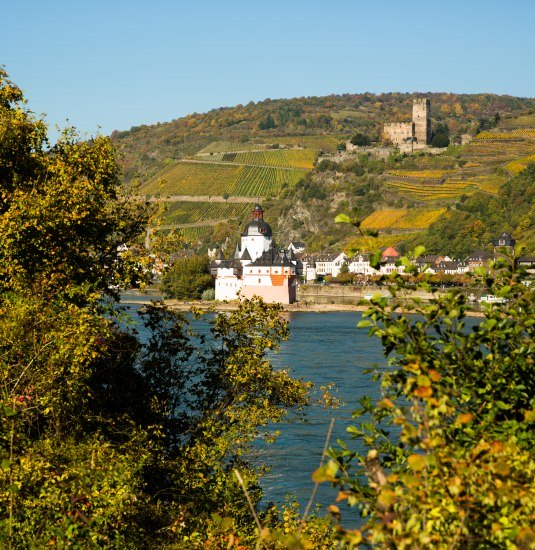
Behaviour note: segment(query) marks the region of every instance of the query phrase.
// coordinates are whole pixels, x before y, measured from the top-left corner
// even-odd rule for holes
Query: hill
[[[468,133],[476,137],[466,146],[450,146],[441,154],[391,155],[385,159],[359,153],[342,158],[334,154],[339,144],[358,132],[378,140],[384,121],[405,120],[410,116],[413,94],[357,94],[286,100],[271,100],[215,110],[203,115],[194,114],[168,123],[134,128],[126,132],[113,132],[112,139],[122,158],[126,183],[138,180],[142,193],[168,206],[164,228],[179,227],[182,234],[199,245],[218,242],[236,235],[238,227],[248,218],[251,205],[261,199],[282,243],[292,239],[304,240],[310,250],[350,245],[350,233],[331,222],[338,211],[357,209],[367,227],[380,230],[382,242],[399,245],[426,238],[427,232],[474,196],[496,197],[502,186],[535,159],[535,100],[492,95],[429,94],[433,127],[447,125],[452,140]]]

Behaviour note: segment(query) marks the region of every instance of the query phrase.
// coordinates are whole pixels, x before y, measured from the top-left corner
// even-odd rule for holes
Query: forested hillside
[[[432,133],[452,143],[461,142],[461,135],[474,137],[470,144],[445,146],[442,154],[399,155],[393,148],[388,157],[358,151],[342,158],[335,153],[350,139],[381,144],[383,123],[410,120],[413,99],[424,94],[382,94],[365,94],[273,100],[219,109],[152,126],[142,126],[112,134],[112,141],[121,156],[125,182],[137,184],[141,194],[166,206],[162,226],[167,231],[175,228],[190,246],[200,248],[226,241],[230,247],[248,216],[251,203],[261,201],[281,243],[293,239],[305,241],[309,250],[366,248],[367,243],[353,241],[349,233],[332,222],[338,211],[356,211],[366,227],[380,231],[380,243],[403,248],[422,240],[436,253],[451,245],[451,253],[462,255],[471,247],[484,247],[496,231],[513,230],[517,239],[535,249],[528,214],[521,218],[497,214],[508,211],[507,207],[496,208],[490,217],[483,205],[497,205],[510,199],[502,187],[535,160],[535,100],[488,94],[425,94],[431,101]],[[520,212],[529,211],[529,193],[520,194]],[[452,227],[461,224],[455,239],[441,228]]]

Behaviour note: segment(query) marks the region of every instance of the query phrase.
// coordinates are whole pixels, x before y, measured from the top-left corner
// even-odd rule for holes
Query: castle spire
[[[252,214],[253,220],[263,220],[263,211],[262,207],[258,204],[256,204],[253,209]]]

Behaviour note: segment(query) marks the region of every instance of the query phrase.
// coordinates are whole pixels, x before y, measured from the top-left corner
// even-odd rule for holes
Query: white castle
[[[292,250],[276,249],[270,225],[264,221],[262,208],[257,203],[252,212],[252,220],[246,226],[232,258],[227,261],[220,250],[216,259],[212,264],[212,273],[216,275],[215,288],[215,300],[234,300],[240,297],[249,298],[255,295],[262,297],[266,302],[277,302],[285,304],[294,302],[296,298],[297,274],[297,266],[298,262]]]

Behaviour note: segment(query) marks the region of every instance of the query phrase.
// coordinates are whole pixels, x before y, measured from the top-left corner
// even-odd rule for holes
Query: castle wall
[[[293,303],[296,299],[296,286],[292,285],[288,286],[272,286],[272,287],[247,285],[242,288],[241,297],[249,299],[256,295],[261,297],[265,302],[272,303],[279,303],[286,304]]]
[[[412,139],[414,135],[414,123],[386,123],[384,126],[384,137],[389,140],[395,145],[399,145],[405,142]]]

